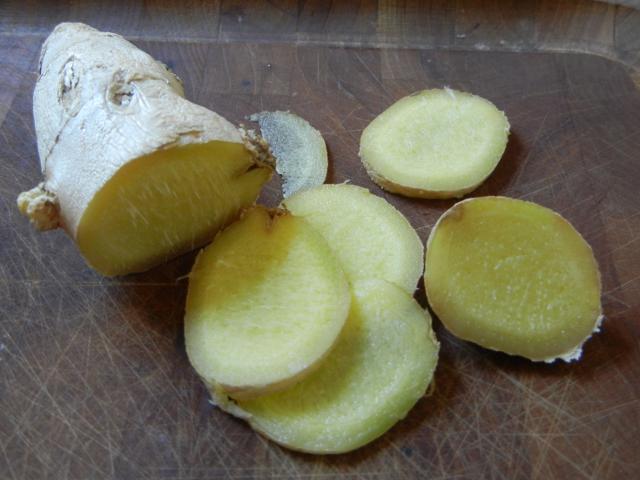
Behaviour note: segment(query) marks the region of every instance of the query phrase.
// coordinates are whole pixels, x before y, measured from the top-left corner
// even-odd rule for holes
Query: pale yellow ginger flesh
[[[239,401],[232,412],[246,418],[252,427],[274,441],[291,449],[320,454],[346,452],[367,444],[384,433],[407,414],[425,392],[432,379],[437,362],[439,346],[431,329],[431,320],[411,296],[401,289],[389,283],[378,280],[357,282],[354,286],[352,308],[349,318],[336,346],[318,369],[302,382],[287,390],[249,401]]]
[[[252,158],[242,144],[216,141],[205,144],[195,144],[158,151],[126,164],[96,194],[81,218],[77,233],[77,242],[81,252],[91,266],[106,276],[141,271],[209,242],[218,230],[237,216],[240,210],[253,204],[262,186],[270,177],[270,168],[254,166]]]
[[[360,143],[360,157],[371,178],[384,189],[410,197],[429,198],[444,198],[459,197],[473,190],[487,178],[497,165],[506,148],[509,130],[507,117],[489,101],[474,95],[445,88],[421,91],[399,100],[372,121],[363,132]]]
[[[212,244],[199,254],[190,276],[185,319],[185,341],[190,361],[207,385],[236,398],[247,398],[284,388],[312,371],[333,346],[347,318],[350,302],[349,287],[342,269],[322,237],[302,219],[280,210],[270,211],[262,207],[255,207],[218,235]]]
[[[366,188],[345,184],[338,185],[325,185],[298,193],[284,201],[283,205],[294,214],[303,218],[324,236],[343,267],[350,281],[378,278],[395,284],[411,294],[415,291],[417,282],[422,274],[423,258],[423,246],[417,234],[405,217],[383,198],[373,195]]]
[[[318,186],[324,183],[327,174],[328,164],[328,157],[326,145],[322,136],[310,123],[293,113],[280,111],[269,112],[265,111],[251,116],[250,119],[259,123],[262,137],[268,142],[271,152],[276,160],[276,172],[281,175],[283,182],[282,188],[284,197],[286,198],[297,192]]]
[[[601,290],[599,270],[591,248],[569,222],[551,210],[530,202],[502,197],[481,197],[460,202],[445,213],[434,227],[427,243],[425,285],[430,305],[447,328],[458,337],[491,349],[525,357],[532,360],[550,362],[558,358],[568,361],[580,358],[582,345],[599,326],[601,319]]]

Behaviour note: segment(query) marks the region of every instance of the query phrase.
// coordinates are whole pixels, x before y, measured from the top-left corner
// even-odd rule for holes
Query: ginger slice
[[[431,321],[427,313],[402,289],[381,280],[356,282],[353,289],[354,296],[350,316],[337,344],[319,368],[302,382],[284,391],[252,400],[238,402],[233,411],[248,421],[252,427],[272,440],[290,449],[321,454],[346,452],[367,444],[384,433],[403,417],[425,393],[431,381],[437,362],[439,346],[431,329]]]
[[[284,388],[311,372],[334,344],[346,320],[350,303],[349,288],[342,269],[322,237],[302,219],[280,210],[270,211],[262,207],[254,207],[216,237],[213,243],[200,253],[190,275],[185,321],[185,341],[190,361],[205,383],[222,395],[224,393],[235,398],[247,398]]]
[[[326,178],[328,166],[328,158],[326,145],[320,132],[299,116],[288,112],[279,111],[269,112],[265,111],[251,116],[251,121],[258,122],[262,136],[268,143],[272,153],[276,160],[276,172],[282,176],[283,182],[283,194],[286,198],[299,191],[305,190],[323,184]]]
[[[351,281],[379,278],[395,284],[411,294],[415,291],[417,282],[422,274],[423,260],[423,245],[416,232],[405,217],[384,199],[372,194],[366,188],[345,184],[325,185],[298,193],[284,201],[283,205],[294,214],[303,218],[324,236]]]
[[[502,197],[482,197],[459,202],[444,214],[433,229],[427,242],[425,284],[430,305],[443,323],[454,335],[487,348],[525,357],[535,361],[576,360],[580,357],[582,345],[599,326],[602,319],[600,298],[601,288],[598,266],[590,247],[569,222],[551,210],[530,202]]]
[[[506,147],[509,130],[509,124],[505,115],[490,102],[480,97],[446,88],[421,91],[399,100],[372,121],[363,132],[360,143],[360,157],[370,177],[385,190],[411,197],[428,198],[441,198],[460,197],[473,190],[483,182],[496,167]]]

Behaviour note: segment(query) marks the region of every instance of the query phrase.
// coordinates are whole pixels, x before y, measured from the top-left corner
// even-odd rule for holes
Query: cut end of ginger
[[[97,192],[82,216],[77,231],[77,242],[81,252],[89,264],[104,275],[116,275],[142,271],[198,247],[211,240],[218,230],[234,219],[242,209],[253,204],[263,184],[270,178],[271,170],[267,167],[255,167],[252,157],[241,143],[213,141],[208,143],[179,146],[158,151],[127,163]]]
[[[382,435],[406,414],[425,393],[432,379],[437,362],[439,346],[432,332],[430,319],[410,295],[394,285],[379,280],[359,282],[354,285],[352,309],[344,329],[336,345],[318,369],[303,381],[284,391],[248,401],[237,402],[239,407],[253,428],[277,443],[294,450],[319,454],[344,453],[365,445]]]
[[[363,132],[360,143],[360,157],[371,178],[385,190],[410,197],[427,198],[443,198],[460,197],[478,187],[494,170],[505,150],[510,127],[506,116],[489,101],[474,95],[445,88],[421,91],[400,99],[372,121]]]
[[[413,294],[418,280],[422,274],[423,262],[423,246],[416,232],[405,217],[383,198],[371,194],[367,189],[353,185],[339,184],[337,185],[325,185],[298,193],[284,201],[283,205],[295,215],[303,218],[315,228],[326,240],[343,267],[347,276],[351,282],[376,278],[390,282]]]
[[[237,399],[244,399],[285,388],[311,372],[331,349],[343,327],[349,311],[350,299],[349,287],[343,272],[323,238],[302,219],[281,210],[270,210],[255,206],[217,236],[213,243],[201,252],[190,275],[185,321],[185,341],[191,364],[209,387]]]
[[[326,178],[328,166],[328,157],[325,142],[320,132],[299,116],[288,112],[276,111],[272,112],[262,112],[251,116],[250,120],[259,123],[262,137],[268,142],[272,153],[276,160],[276,170],[283,180],[283,194],[286,198],[299,191],[305,190],[323,184]]]
[[[502,197],[482,197],[459,202],[444,214],[431,232],[427,245],[425,275],[425,285],[429,303],[444,325],[456,336],[490,349],[525,357],[535,361],[574,360],[579,359],[583,343],[599,328],[601,320],[601,287],[599,270],[591,248],[570,223],[552,210],[530,202]]]

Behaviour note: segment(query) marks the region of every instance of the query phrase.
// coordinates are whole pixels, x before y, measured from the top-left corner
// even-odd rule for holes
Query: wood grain
[[[429,49],[516,51],[567,51],[592,53],[622,62],[636,71],[640,71],[640,0],[595,1],[591,0],[455,0],[358,0],[346,2],[317,0],[211,0],[147,0],[143,2],[127,2],[22,0],[4,0],[0,4],[0,35],[45,35],[60,21],[82,21],[104,30],[113,30],[135,39],[210,42],[285,42],[291,44],[308,44],[375,47],[388,46]]]
[[[220,478],[455,478],[540,479],[559,478],[622,479],[640,477],[640,323],[640,94],[624,65],[594,55],[526,51],[553,47],[564,30],[580,49],[592,41],[627,55],[628,66],[638,60],[637,11],[598,3],[588,16],[557,10],[551,3],[512,2],[514,11],[499,8],[498,2],[483,1],[482,13],[471,13],[471,2],[194,2],[179,10],[175,1],[132,3],[124,10],[88,2],[62,2],[48,9],[38,0],[19,2],[7,0],[0,5],[0,453],[0,477],[12,479],[51,478],[177,479]],[[184,80],[188,97],[240,123],[246,115],[264,109],[289,109],[307,118],[325,136],[331,156],[330,182],[351,181],[381,195],[406,214],[423,239],[450,201],[415,201],[387,194],[370,182],[356,156],[362,128],[395,99],[419,89],[447,85],[486,96],[507,112],[513,128],[506,154],[495,173],[473,195],[501,194],[536,201],[563,213],[591,244],[602,269],[606,320],[602,332],[587,343],[584,359],[573,365],[539,365],[482,350],[454,338],[435,322],[443,348],[433,396],[421,400],[408,417],[380,440],[352,454],[335,457],[315,457],[287,452],[259,437],[244,424],[214,409],[187,361],[181,330],[186,283],[179,279],[191,269],[193,253],[144,274],[109,281],[90,271],[63,232],[37,234],[16,211],[15,196],[40,180],[31,109],[31,98],[40,43],[52,24],[69,17],[130,34],[137,44],[170,65]],[[277,186],[270,185],[261,200],[277,203]],[[422,27],[417,17],[431,11],[432,23]],[[546,29],[540,24],[552,19],[554,26]],[[425,305],[422,289],[417,298]]]

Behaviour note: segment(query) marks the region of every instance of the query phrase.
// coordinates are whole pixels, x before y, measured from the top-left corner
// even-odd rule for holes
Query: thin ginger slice
[[[455,335],[485,347],[538,361],[551,362],[558,358],[568,361],[580,358],[582,345],[599,326],[602,319],[600,299],[601,291],[599,270],[591,248],[569,222],[551,210],[530,202],[502,197],[482,197],[459,202],[442,216],[432,231],[427,244],[425,282],[429,303],[444,325]]]
[[[188,355],[194,368],[210,388],[235,398],[247,398],[284,388],[308,374],[329,351],[343,327],[349,311],[350,299],[349,287],[341,268],[323,238],[303,220],[281,210],[270,211],[262,207],[254,207],[217,236],[213,243],[199,254],[190,276],[185,321],[185,341]]]
[[[269,167],[256,167],[252,157],[242,144],[215,141],[203,144],[194,144],[160,150],[126,164],[98,191],[81,217],[77,232],[77,241],[81,252],[91,266],[105,275],[117,275],[141,271],[205,244],[225,225],[237,217],[240,210],[253,204],[262,186],[272,176]]]
[[[410,197],[429,198],[441,198],[460,197],[473,190],[483,182],[496,167],[505,150],[509,131],[509,124],[506,116],[489,101],[474,95],[445,88],[417,92],[396,102],[371,122],[362,133],[360,145],[360,157],[371,178],[384,189]]]
[[[324,183],[327,174],[328,164],[328,157],[326,145],[322,136],[310,123],[293,113],[280,111],[269,112],[265,111],[251,116],[250,119],[259,123],[262,137],[268,142],[271,151],[276,160],[276,170],[283,180],[282,188],[285,199],[297,192],[318,186]]]
[[[366,188],[345,184],[325,185],[298,193],[284,201],[283,205],[294,214],[303,218],[323,235],[342,265],[350,281],[378,278],[395,284],[411,294],[415,291],[417,282],[422,273],[423,261],[423,246],[416,232],[405,217],[384,199],[372,194]]]
[[[431,328],[431,320],[411,296],[396,286],[380,280],[357,282],[354,286],[351,314],[337,344],[319,368],[302,382],[284,391],[252,400],[238,402],[231,411],[247,419],[252,427],[274,441],[291,449],[319,454],[347,452],[373,441],[402,419],[424,394],[431,381],[436,366],[439,347]]]

